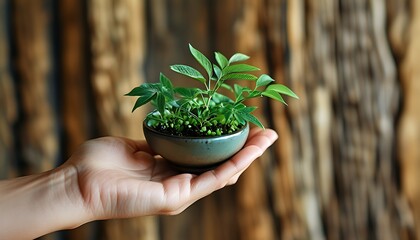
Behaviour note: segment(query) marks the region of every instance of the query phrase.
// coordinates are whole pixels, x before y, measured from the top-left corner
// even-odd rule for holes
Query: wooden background
[[[266,125],[278,131],[280,137],[273,147],[246,171],[237,185],[221,190],[200,201],[178,216],[102,221],[87,224],[77,229],[50,234],[42,239],[126,239],[165,240],[192,239],[217,240],[329,239],[420,239],[420,98],[420,1],[415,0],[88,0],[0,0],[0,177],[4,179],[47,170],[64,162],[78,145],[88,139],[105,135],[115,135],[142,138],[141,121],[145,111],[130,112],[134,100],[122,95],[144,81],[157,81],[160,71],[172,77],[168,65],[176,63],[193,63],[188,51],[188,42],[208,55],[217,50],[229,55],[237,51],[250,55],[252,62],[274,77],[277,82],[287,84],[301,97],[299,101],[289,99],[287,108],[266,100],[256,102]]]

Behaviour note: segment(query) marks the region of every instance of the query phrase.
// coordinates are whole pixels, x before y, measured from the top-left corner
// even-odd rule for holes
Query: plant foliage
[[[190,66],[179,64],[170,66],[171,70],[202,83],[202,88],[188,88],[174,87],[170,79],[161,73],[158,83],[145,83],[133,89],[125,95],[138,97],[132,110],[133,111],[151,101],[156,110],[148,114],[146,118],[147,124],[159,131],[175,135],[188,136],[212,136],[235,132],[244,126],[248,121],[264,129],[261,122],[252,113],[257,107],[245,105],[245,101],[250,99],[265,96],[285,104],[282,94],[298,99],[297,95],[287,87],[281,84],[277,84],[269,75],[265,74],[258,76],[250,73],[261,69],[243,62],[250,58],[246,55],[238,52],[228,59],[221,53],[215,52],[215,64],[199,51],[189,44],[191,54],[204,70],[205,74]],[[238,84],[230,84],[231,80],[254,81],[256,86],[252,89]],[[227,89],[233,92],[233,99],[220,93],[221,88]]]

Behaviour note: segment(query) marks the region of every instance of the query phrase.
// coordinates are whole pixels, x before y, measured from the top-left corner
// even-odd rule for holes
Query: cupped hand
[[[248,167],[256,159],[277,139],[277,135],[273,130],[267,129],[263,130],[255,128],[251,131],[244,148],[230,159],[215,169],[198,175],[175,172],[166,161],[152,152],[145,141],[136,141],[125,138],[107,137],[91,140],[82,145],[72,156],[65,165],[74,167],[77,172],[77,187],[85,207],[95,219],[122,218],[158,214],[178,214],[196,201],[225,186],[236,183],[239,177]]]

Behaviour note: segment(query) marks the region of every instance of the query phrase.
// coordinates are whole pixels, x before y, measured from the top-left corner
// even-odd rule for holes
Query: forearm
[[[74,228],[90,220],[91,220],[82,200],[77,184],[77,175],[76,170],[70,167],[66,167],[43,173],[0,182],[0,239],[32,239],[57,230]]]

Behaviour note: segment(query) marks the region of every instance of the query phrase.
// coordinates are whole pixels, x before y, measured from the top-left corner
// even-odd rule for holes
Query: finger
[[[230,179],[236,174],[244,171],[257,157],[261,155],[262,150],[257,147],[252,145],[247,147],[242,150],[231,159],[215,169],[204,173],[196,177],[191,184],[191,198],[198,199],[203,197],[227,185]]]
[[[262,145],[262,148],[266,148],[266,146],[270,146],[278,137],[277,133],[273,130],[269,129],[264,130],[259,128],[254,128],[255,130],[250,133],[251,136],[248,141],[247,145],[252,145],[256,143]],[[227,185],[231,185],[236,184],[239,178],[242,174],[249,166],[248,167],[239,173],[235,174],[229,181]],[[261,139],[256,139],[252,138],[256,135],[261,134],[261,131],[267,131],[263,133],[265,135],[261,135]]]
[[[167,208],[161,213],[166,214],[176,214],[183,211],[186,208],[199,199],[225,186],[230,183],[236,182],[240,175],[248,168],[250,164],[264,152],[272,143],[277,138],[277,134],[273,131],[266,131],[254,130],[248,141],[252,143],[247,145],[231,159],[214,170],[206,172],[198,176],[192,176],[190,183],[190,190],[189,197],[185,199],[185,202],[179,203],[179,206]]]
[[[278,137],[277,133],[273,130],[272,129],[268,129],[262,130],[263,129],[259,129],[255,131],[251,134],[250,132],[250,137],[248,137],[248,139],[245,145],[245,146],[254,145],[259,145],[263,148],[266,148],[272,144]]]
[[[232,185],[236,184],[239,178],[242,174],[244,171],[241,172],[237,174],[228,181],[227,185]]]
[[[267,130],[253,132],[253,136],[249,140],[245,147],[230,160],[226,162],[214,170],[206,172],[194,179],[191,188],[191,195],[194,195],[200,198],[210,193],[223,187],[229,183],[232,178],[235,180],[235,175],[239,175],[257,158],[277,139],[277,135],[273,130],[265,129]]]
[[[256,135],[262,131],[263,131],[263,129],[258,127],[252,127],[250,130],[248,137],[249,138],[251,138]]]

